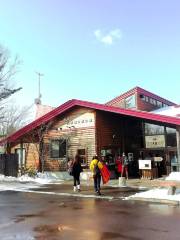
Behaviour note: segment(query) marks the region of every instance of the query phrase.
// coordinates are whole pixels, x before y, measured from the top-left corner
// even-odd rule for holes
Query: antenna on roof
[[[42,97],[40,89],[40,81],[42,76],[43,76],[45,75],[39,72],[35,72],[38,76],[38,98],[35,99],[35,104],[41,104],[41,97]]]

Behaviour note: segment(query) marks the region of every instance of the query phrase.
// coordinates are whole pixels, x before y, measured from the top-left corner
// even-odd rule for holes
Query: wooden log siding
[[[70,130],[68,129],[64,129],[60,130],[61,126],[69,119],[71,120],[76,118],[81,115],[87,113],[91,113],[95,114],[95,111],[83,108],[79,108],[81,109],[76,109],[72,111],[65,116],[61,117],[60,119],[56,119],[55,123],[51,129],[49,129],[48,133],[44,136],[45,152],[44,160],[45,160],[44,170],[47,171],[65,171],[67,168],[66,156],[65,158],[51,158],[51,150],[50,143],[51,145],[51,140],[56,139],[60,139],[62,138],[67,139],[68,144],[67,148],[68,156],[73,158],[76,154],[78,149],[85,149],[86,153],[86,157],[88,166],[93,156],[96,152],[95,139],[95,128],[94,126],[88,127],[84,127],[82,128],[74,126],[75,127]]]
[[[108,113],[106,113],[98,111],[96,114],[96,132],[97,150],[98,154],[100,157],[100,152],[102,148],[106,147],[107,148],[120,148],[118,147],[122,148],[123,138],[123,121],[121,117],[114,114]]]
[[[68,145],[67,147],[68,157],[74,158],[76,154],[78,149],[85,149],[86,153],[87,164],[89,165],[90,162],[92,158],[95,153],[95,129],[96,128],[92,127],[91,128],[75,129],[68,137]],[[51,150],[50,148],[51,140],[56,139],[65,138],[66,140],[66,134],[61,133],[60,132],[58,136],[56,133],[55,135],[53,131],[49,131],[49,132],[45,139],[46,152],[45,157],[45,170],[48,171],[62,171],[66,170],[67,166],[66,157],[64,158],[51,158]]]
[[[90,113],[95,115],[95,110],[89,109],[82,107],[84,108],[79,108],[72,110],[65,115],[61,116],[58,118],[54,119],[54,124],[48,129],[48,133],[44,135],[44,148],[45,146],[44,155],[44,171],[62,171],[66,170],[67,165],[66,161],[66,157],[62,158],[54,159],[50,157],[50,143],[52,139],[67,138],[68,129],[61,131],[59,128],[69,119],[74,119],[86,113]],[[87,162],[88,166],[93,156],[96,152],[95,141],[95,126],[79,128],[81,127],[76,127],[72,131],[68,133],[68,157],[74,157],[78,149],[85,149],[86,151]],[[26,167],[34,166],[38,168],[39,164],[39,152],[38,154],[39,143],[23,143],[23,147],[26,151]],[[13,153],[15,148],[20,148],[20,145],[17,145],[11,149]],[[93,122],[95,118],[93,115]]]
[[[25,162],[26,166],[24,167],[28,168],[31,167],[38,168],[39,164],[39,155],[38,151],[39,147],[39,144],[31,143],[25,143],[24,142],[23,147],[25,150]],[[20,148],[20,144],[19,144],[15,146],[11,149],[11,153],[15,153],[15,149]]]
[[[36,169],[39,165],[39,144],[37,144],[31,143],[30,145],[29,143],[28,151],[26,153],[26,166],[27,168],[32,167],[36,167]]]

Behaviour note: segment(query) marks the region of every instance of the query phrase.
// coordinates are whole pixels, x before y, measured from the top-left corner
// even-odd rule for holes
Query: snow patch
[[[167,176],[165,180],[169,180],[180,181],[180,172],[171,172],[169,176],[168,177]]]
[[[176,191],[176,194],[174,195],[168,195],[168,189],[166,188],[155,188],[157,189],[153,189],[145,192],[139,193],[137,193],[126,198],[125,198],[126,200],[131,199],[141,198],[148,199],[154,199],[165,200],[180,201],[180,191]]]
[[[168,187],[164,188],[159,188],[151,189],[151,190],[139,193],[137,193],[126,198],[124,199],[135,199],[137,198],[152,199],[166,200],[179,201],[180,203],[180,189],[176,189],[176,191],[175,195],[169,195],[168,192]],[[175,181],[180,181],[180,172],[172,172],[167,178],[166,176],[165,182],[170,180]]]

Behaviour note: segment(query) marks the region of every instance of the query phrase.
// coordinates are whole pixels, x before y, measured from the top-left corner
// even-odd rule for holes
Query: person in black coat
[[[75,157],[74,161],[73,162],[72,173],[74,181],[74,191],[78,190],[79,192],[80,190],[80,174],[83,170],[82,169],[80,160],[80,156],[77,154]]]

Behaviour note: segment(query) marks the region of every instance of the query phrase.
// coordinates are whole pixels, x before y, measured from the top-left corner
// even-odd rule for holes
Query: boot
[[[76,192],[76,188],[77,189],[75,185],[73,189],[74,191],[75,192]]]
[[[80,189],[80,185],[77,185],[78,192],[82,191]]]

